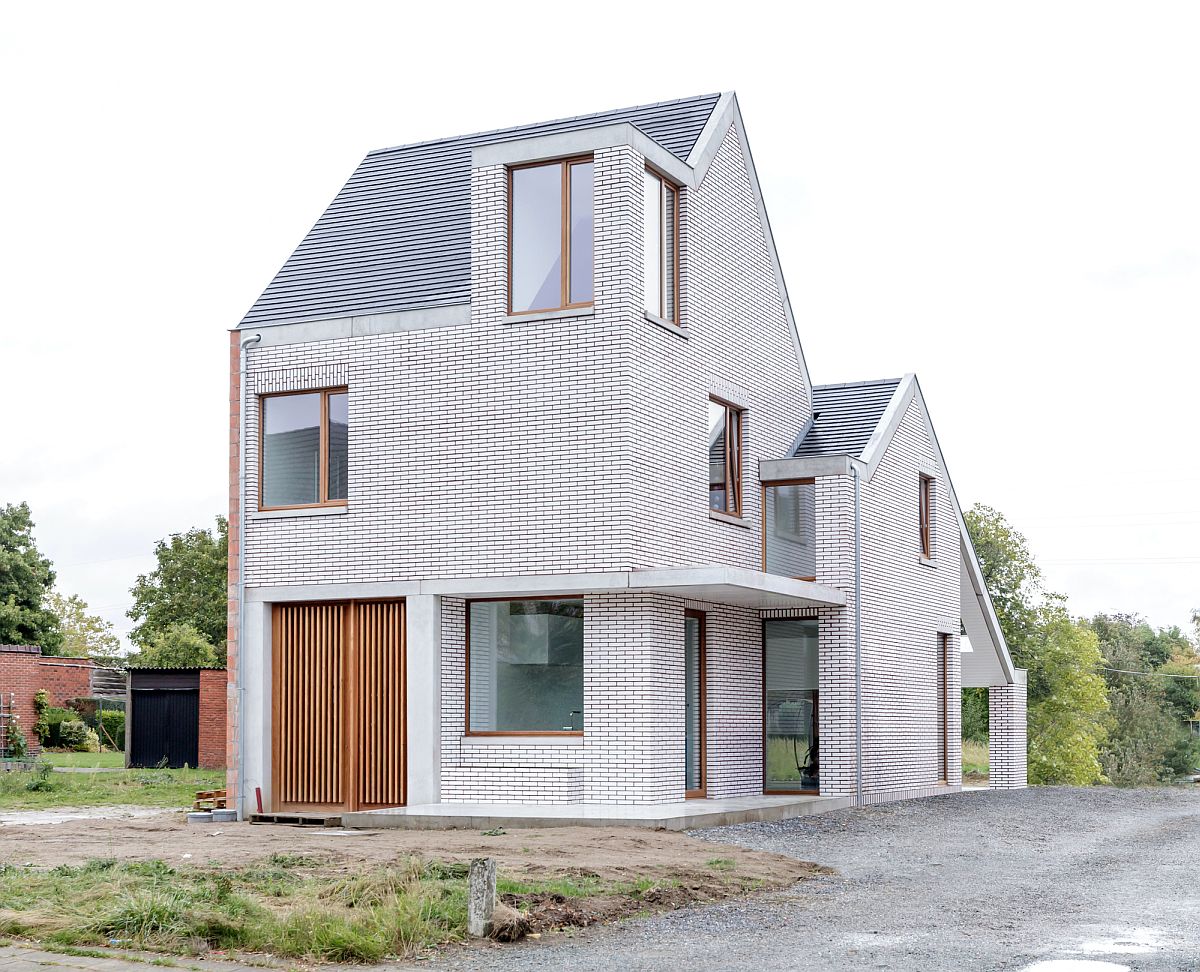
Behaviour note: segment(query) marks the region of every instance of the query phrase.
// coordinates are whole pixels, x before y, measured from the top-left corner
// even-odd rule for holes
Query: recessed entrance
[[[272,610],[273,731],[272,736],[272,811],[313,809],[352,810],[399,806],[405,803],[405,702],[404,603],[400,601],[351,601],[304,604],[275,604]]]
[[[818,624],[816,620],[778,619],[763,622],[764,775],[764,793],[775,794],[819,792],[818,721]]]

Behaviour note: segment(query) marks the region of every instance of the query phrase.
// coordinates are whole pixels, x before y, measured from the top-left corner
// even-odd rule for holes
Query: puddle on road
[[[1040,961],[1025,967],[1021,972],[1130,972],[1130,966],[1110,962],[1095,960],[1063,959],[1055,960]]]
[[[1109,939],[1093,939],[1082,942],[1077,950],[1085,954],[1142,954],[1152,952],[1164,946],[1157,929],[1139,928]]]

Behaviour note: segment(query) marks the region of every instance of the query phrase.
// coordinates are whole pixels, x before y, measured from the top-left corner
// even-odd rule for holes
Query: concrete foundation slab
[[[737,823],[780,820],[843,809],[851,805],[851,797],[791,796],[760,796],[713,800],[697,799],[664,804],[629,805],[595,804],[442,803],[346,813],[342,814],[342,826],[355,829],[401,828],[406,829],[451,829],[536,828],[570,826],[625,827],[676,830],[721,826]]]

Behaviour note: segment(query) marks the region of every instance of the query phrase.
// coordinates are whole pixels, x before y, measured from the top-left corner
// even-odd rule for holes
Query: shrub
[[[118,710],[107,710],[100,713],[100,720],[99,733],[102,744],[112,749],[123,751],[125,747],[125,713]]]
[[[36,766],[34,773],[26,784],[26,789],[31,792],[46,792],[53,791],[57,785],[51,778],[53,771],[53,765],[40,760]]]
[[[69,709],[54,707],[46,707],[42,717],[46,725],[45,733],[40,738],[43,746],[54,747],[70,746],[70,744],[62,740],[62,726],[73,722],[83,726],[77,713]],[[69,733],[76,730],[68,730]]]
[[[33,703],[35,714],[35,722],[32,728],[35,735],[43,745],[47,745],[48,725],[46,719],[46,713],[49,707],[49,695],[45,689],[39,689],[34,696]]]
[[[91,753],[100,753],[101,747],[99,737],[95,729],[88,727],[85,732],[85,741],[84,748],[80,751],[85,751]]]
[[[7,726],[7,737],[5,744],[9,758],[16,760],[24,760],[28,754],[28,748],[26,738],[18,721],[15,717]]]
[[[58,727],[59,742],[62,747],[75,751],[88,751],[88,729],[82,721],[77,719],[61,722]]]

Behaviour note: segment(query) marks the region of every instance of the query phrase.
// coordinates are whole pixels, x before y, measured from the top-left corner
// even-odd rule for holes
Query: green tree
[[[1002,631],[1016,666],[1027,669],[1030,782],[1084,785],[1102,781],[1099,746],[1105,735],[1103,716],[1106,710],[1105,683],[1099,671],[1103,661],[1094,632],[1071,619],[1061,597],[1044,592],[1041,573],[1025,539],[996,509],[978,504],[964,515]]]
[[[153,646],[159,635],[178,642],[180,625],[201,636],[215,651],[220,665],[224,664],[226,646],[228,533],[226,519],[218,516],[215,531],[199,528],[172,536],[155,544],[157,566],[151,573],[139,576],[131,592],[135,602],[127,615],[136,623],[130,634],[132,641],[143,651]]]
[[[130,661],[130,667],[183,668],[210,667],[223,667],[225,663],[224,652],[214,647],[202,633],[188,623],[170,624],[165,628],[152,634],[149,641]]]
[[[57,618],[44,602],[54,583],[55,575],[50,560],[40,554],[33,537],[33,522],[29,506],[23,502],[16,505],[8,504],[0,508],[0,644],[16,644],[39,645],[46,654],[56,654],[62,641]]]
[[[111,623],[96,615],[89,614],[87,604],[77,595],[66,596],[54,590],[46,599],[46,607],[56,615],[62,635],[61,654],[76,657],[89,657],[102,664],[112,665],[120,662],[122,653],[120,639],[115,633]]]

